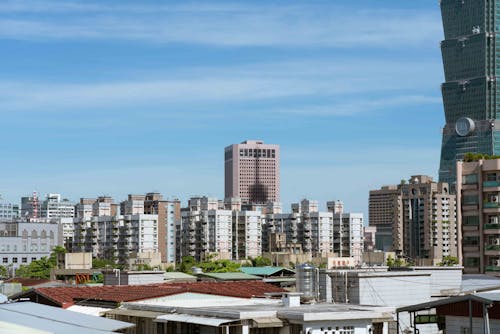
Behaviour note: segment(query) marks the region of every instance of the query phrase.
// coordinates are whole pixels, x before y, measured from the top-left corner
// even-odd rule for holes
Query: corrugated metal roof
[[[225,280],[229,281],[236,280],[261,280],[262,278],[258,276],[251,275],[241,272],[235,272],[231,273],[203,273],[198,275],[201,276],[212,278],[219,280]]]
[[[247,274],[261,276],[269,276],[274,275],[283,271],[290,275],[296,274],[295,273],[295,272],[289,269],[281,267],[265,266],[267,267],[240,267],[241,271]]]
[[[166,279],[192,279],[196,280],[196,278],[195,276],[180,272],[166,272],[165,271],[164,276]]]
[[[92,316],[69,311],[58,308],[30,302],[16,302],[18,303],[0,304],[0,321],[3,321],[20,325],[24,325],[28,324],[32,328],[44,330],[55,333],[70,333],[74,334],[85,333],[93,334],[94,333],[107,333],[126,328],[134,327],[134,325],[126,322],[119,321]]]
[[[438,306],[451,304],[470,300],[479,302],[483,303],[500,302],[500,290],[493,290],[493,291],[470,294],[441,299],[434,301],[403,307],[398,308],[396,312],[406,312],[415,311],[434,308]]]
[[[99,317],[107,311],[111,310],[110,308],[106,308],[90,306],[74,305],[70,306],[66,310],[80,313]]]
[[[18,333],[27,334],[51,334],[54,332],[51,332],[39,330],[25,326],[14,324],[8,322],[0,321],[0,333],[5,334],[20,334]]]
[[[229,323],[239,321],[238,319],[218,318],[197,316],[185,314],[168,314],[157,317],[156,322],[166,322],[171,321],[178,322],[191,323],[209,326],[216,327],[220,326],[220,325]]]
[[[142,310],[122,309],[115,309],[106,312],[106,315],[118,315],[131,316],[147,318],[151,318],[155,319],[159,316],[164,314],[166,314],[162,312],[146,311]]]

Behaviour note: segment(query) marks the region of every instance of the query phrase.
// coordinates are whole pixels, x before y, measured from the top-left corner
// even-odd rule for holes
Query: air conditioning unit
[[[499,222],[498,217],[496,216],[492,216],[494,217],[490,217],[490,224],[498,224]]]
[[[493,262],[495,266],[500,267],[500,259],[495,259],[497,260],[493,260],[495,261]]]
[[[497,239],[494,239],[492,244],[495,245],[500,245],[500,238],[495,238]]]
[[[492,196],[491,198],[491,202],[496,203],[500,202],[499,201],[499,200],[498,196]]]

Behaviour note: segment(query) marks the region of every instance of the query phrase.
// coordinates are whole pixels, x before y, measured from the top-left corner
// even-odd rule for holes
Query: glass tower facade
[[[456,179],[456,160],[463,158],[466,153],[500,154],[500,112],[497,100],[500,96],[499,92],[500,62],[500,0],[441,0],[440,4],[444,30],[445,40],[441,42],[441,48],[446,82],[442,84],[442,92],[446,124],[443,131],[439,176],[440,181],[455,185]]]

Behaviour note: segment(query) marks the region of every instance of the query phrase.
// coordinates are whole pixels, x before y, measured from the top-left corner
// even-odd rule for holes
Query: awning
[[[158,322],[169,322],[167,321],[190,323],[209,326],[218,327],[223,324],[227,324],[233,322],[240,321],[237,319],[218,318],[210,317],[206,317],[184,314],[168,314],[162,315],[157,317],[155,321]]]
[[[263,318],[256,318],[252,319],[254,329],[255,328],[265,328],[278,327],[282,327],[283,325],[283,321],[276,317],[265,317]]]

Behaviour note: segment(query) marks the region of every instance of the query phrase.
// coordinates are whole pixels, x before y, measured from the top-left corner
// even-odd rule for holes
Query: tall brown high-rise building
[[[262,141],[247,140],[239,144],[234,144],[225,148],[225,198],[241,198],[244,203],[256,203],[279,202],[280,198],[280,150],[279,145],[270,144],[266,144]]]

